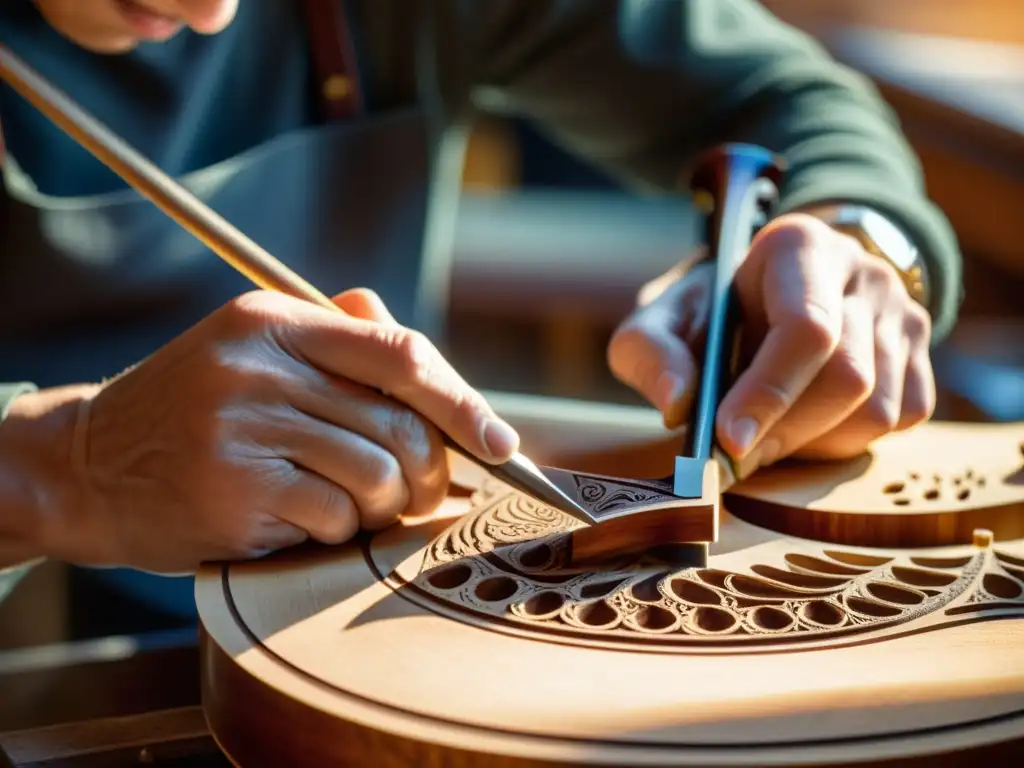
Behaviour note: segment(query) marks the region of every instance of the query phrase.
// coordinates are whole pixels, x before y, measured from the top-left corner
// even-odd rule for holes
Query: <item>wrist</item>
[[[889,263],[899,276],[910,297],[927,309],[931,307],[931,284],[925,263],[917,246],[902,228],[884,214],[868,206],[854,203],[823,203],[803,207],[799,212],[818,218],[836,230],[855,238],[867,252]]]
[[[72,542],[82,542],[89,514],[86,494],[74,458],[77,427],[84,404],[100,389],[95,385],[75,385],[22,394],[14,399],[0,425],[0,566],[45,557],[75,560],[78,547]]]

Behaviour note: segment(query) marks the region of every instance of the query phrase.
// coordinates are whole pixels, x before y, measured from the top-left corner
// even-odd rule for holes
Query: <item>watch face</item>
[[[909,274],[915,267],[917,256],[916,250],[912,247],[905,236],[890,222],[884,217],[873,211],[866,211],[862,216],[859,224],[865,233],[876,245],[879,250],[899,269]]]

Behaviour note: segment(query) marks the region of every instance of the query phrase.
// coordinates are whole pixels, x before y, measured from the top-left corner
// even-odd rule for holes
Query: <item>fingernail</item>
[[[486,423],[483,434],[484,444],[493,459],[507,459],[518,449],[519,437],[516,431],[508,424],[500,420],[492,419]]]
[[[748,417],[744,417],[734,421],[730,426],[728,431],[730,437],[741,457],[744,456],[753,444],[758,432],[758,424],[755,419]]]
[[[662,413],[667,415],[676,406],[686,393],[686,386],[683,378],[672,372],[665,371],[660,375],[653,389],[652,398],[656,406]]]

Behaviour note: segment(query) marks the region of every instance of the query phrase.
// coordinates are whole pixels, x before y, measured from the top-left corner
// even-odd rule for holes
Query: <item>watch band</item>
[[[930,288],[926,268],[918,250],[907,235],[889,219],[877,211],[866,206],[854,204],[832,204],[809,208],[806,212],[822,220],[835,230],[854,237],[866,251],[886,261],[896,270],[911,298],[923,306],[929,306]]]

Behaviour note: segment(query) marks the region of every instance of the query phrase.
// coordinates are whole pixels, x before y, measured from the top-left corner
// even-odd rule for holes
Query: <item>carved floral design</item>
[[[779,648],[779,644],[827,641],[890,630],[913,631],[945,622],[995,613],[1024,614],[1024,557],[986,545],[960,548],[954,555],[927,557],[904,551],[847,551],[833,547],[763,548],[763,556],[752,556],[746,564],[729,568],[697,567],[668,570],[661,564],[641,558],[626,559],[598,572],[569,571],[558,566],[571,530],[582,523],[498,485],[484,487],[474,500],[474,511],[454,523],[426,548],[420,572],[411,584],[421,596],[504,627],[564,640],[646,645],[682,651],[720,646],[731,651]],[[606,497],[611,502],[619,491],[612,490]]]

